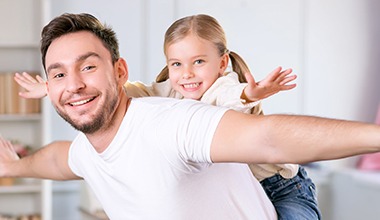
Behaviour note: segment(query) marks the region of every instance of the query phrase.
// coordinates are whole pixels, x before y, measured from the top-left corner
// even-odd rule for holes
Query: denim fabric
[[[261,183],[265,191],[275,207],[278,215],[278,220],[317,220],[321,219],[321,214],[319,209],[317,205],[316,192],[315,186],[311,179],[309,178],[305,169],[300,165],[299,170],[297,175],[291,179],[285,179],[281,176],[277,174],[276,175],[263,180]]]

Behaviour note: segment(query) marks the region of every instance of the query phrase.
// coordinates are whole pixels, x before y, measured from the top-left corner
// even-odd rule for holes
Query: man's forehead
[[[54,40],[49,47],[47,51],[45,59],[46,59],[46,67],[54,63],[59,63],[67,61],[73,62],[86,54],[92,53],[93,54],[100,54],[108,51],[104,46],[101,41],[93,34],[89,32],[81,31],[82,32],[77,32],[64,35]]]
[[[56,39],[52,41],[51,45],[49,46],[48,51],[53,49],[51,48],[55,48],[58,47],[60,51],[61,50],[73,50],[85,48],[98,48],[100,43],[101,44],[102,44],[101,40],[95,35],[89,32],[85,31],[81,31],[79,32],[71,33],[63,35]]]

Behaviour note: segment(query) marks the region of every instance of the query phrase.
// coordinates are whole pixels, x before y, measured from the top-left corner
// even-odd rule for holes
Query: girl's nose
[[[182,76],[184,79],[188,79],[194,77],[194,76],[193,72],[191,68],[185,68],[184,70],[184,74],[183,72]]]

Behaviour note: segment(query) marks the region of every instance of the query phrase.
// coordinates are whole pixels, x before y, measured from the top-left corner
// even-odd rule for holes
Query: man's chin
[[[94,122],[94,121],[87,123],[83,123],[83,122],[79,124],[71,121],[67,121],[73,128],[77,130],[86,134],[92,134],[100,130],[101,128],[101,123]]]
[[[58,114],[68,123],[75,129],[77,130],[85,133],[93,129],[90,129],[93,127],[92,124],[95,121],[92,119],[86,119],[86,116],[75,116],[69,117],[68,114],[67,114],[57,111]]]
[[[82,132],[86,134],[92,134],[100,130],[101,130],[105,123],[105,121],[103,117],[99,116],[100,117],[92,118],[90,117],[86,119],[85,117],[81,117],[78,119],[74,120],[70,119],[70,121],[66,121],[73,127],[77,130]]]

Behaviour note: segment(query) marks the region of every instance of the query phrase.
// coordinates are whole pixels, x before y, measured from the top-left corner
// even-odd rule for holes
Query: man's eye
[[[87,71],[92,69],[96,67],[94,66],[87,66],[83,68],[83,71]]]
[[[59,74],[55,74],[53,78],[61,78],[65,76],[64,73],[57,73]]]

